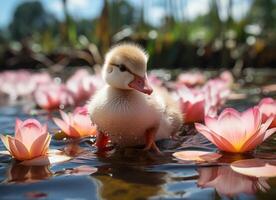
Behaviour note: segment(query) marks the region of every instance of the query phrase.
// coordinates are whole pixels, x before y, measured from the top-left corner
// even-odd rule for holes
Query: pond
[[[203,163],[197,164],[190,162],[182,162],[173,157],[172,153],[183,150],[204,150],[217,151],[216,147],[200,134],[198,134],[192,125],[186,125],[177,140],[164,140],[157,143],[164,154],[159,155],[153,152],[145,152],[138,148],[130,148],[97,153],[96,149],[92,144],[91,139],[84,139],[77,144],[53,139],[49,148],[62,150],[73,156],[71,160],[66,162],[47,166],[24,166],[19,164],[6,155],[0,155],[0,199],[58,199],[73,199],[77,200],[88,199],[113,199],[117,200],[132,199],[140,200],[145,199],[223,199],[227,198],[244,199],[276,199],[276,178],[258,178],[242,175],[234,172],[228,164],[235,160],[254,157],[270,159],[276,159],[276,135],[272,136],[253,152],[243,155],[224,154],[218,161],[210,163]],[[239,81],[251,79],[241,88],[236,89],[236,93],[242,93],[248,96],[244,99],[229,100],[224,107],[233,107],[239,110],[243,110],[257,103],[264,94],[260,92],[260,87],[270,84],[275,83],[276,73],[270,70],[258,70],[249,72]],[[44,123],[48,123],[50,132],[58,130],[48,114],[30,115],[25,110],[26,103],[0,106],[0,133],[14,134],[14,122],[16,118],[25,119],[33,117]],[[0,151],[5,150],[3,144],[0,142]],[[269,93],[270,97],[276,98],[275,93]]]

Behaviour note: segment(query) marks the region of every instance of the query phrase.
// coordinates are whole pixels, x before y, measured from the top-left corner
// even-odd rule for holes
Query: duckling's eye
[[[122,72],[126,71],[127,69],[125,65],[124,64],[120,64],[119,66],[119,70]]]

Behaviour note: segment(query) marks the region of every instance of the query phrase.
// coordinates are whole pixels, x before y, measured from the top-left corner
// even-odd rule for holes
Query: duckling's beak
[[[136,90],[149,95],[153,92],[153,90],[149,84],[147,77],[148,76],[143,77],[137,76],[139,75],[134,75],[134,80],[132,81],[128,84],[129,86],[130,87]]]

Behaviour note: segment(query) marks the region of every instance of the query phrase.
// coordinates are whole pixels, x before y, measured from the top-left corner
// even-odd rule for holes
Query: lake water
[[[132,199],[140,200],[145,199],[225,199],[229,198],[240,199],[276,199],[276,178],[255,178],[242,175],[232,171],[229,165],[232,161],[247,158],[257,157],[271,159],[276,159],[276,134],[270,138],[253,152],[243,155],[224,154],[217,162],[210,164],[197,164],[190,162],[180,162],[171,155],[173,152],[190,149],[217,151],[216,147],[209,142],[202,136],[197,134],[193,126],[185,126],[180,138],[175,141],[166,140],[158,143],[164,155],[157,155],[152,152],[145,152],[137,148],[132,148],[101,153],[96,153],[95,147],[91,146],[91,140],[83,140],[79,145],[57,140],[52,140],[50,148],[63,150],[74,156],[73,160],[51,166],[28,167],[20,165],[7,156],[0,155],[0,199],[58,199],[76,200],[93,199],[113,199],[117,200]],[[247,99],[227,101],[225,107],[230,106],[242,110],[255,104],[264,94],[260,93],[260,86],[275,83],[276,73],[270,70],[258,72],[250,71],[244,78],[249,82],[236,92],[248,94]],[[34,117],[43,123],[47,122],[51,133],[57,129],[46,113],[36,116],[31,116],[25,112],[26,103],[19,105],[1,105],[0,110],[0,133],[14,134],[14,122],[16,117],[23,119]],[[276,98],[275,92],[268,95]],[[3,144],[0,143],[0,150],[4,150]]]

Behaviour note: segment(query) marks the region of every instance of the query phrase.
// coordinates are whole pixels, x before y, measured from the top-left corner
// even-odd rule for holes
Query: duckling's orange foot
[[[153,150],[159,154],[163,154],[162,153],[159,149],[155,142],[155,137],[156,129],[149,129],[145,134],[145,142],[146,140],[145,148],[143,149],[144,151]]]
[[[98,148],[98,151],[105,151],[109,149],[107,146],[109,140],[108,136],[103,133],[99,131],[97,131],[96,147]]]

